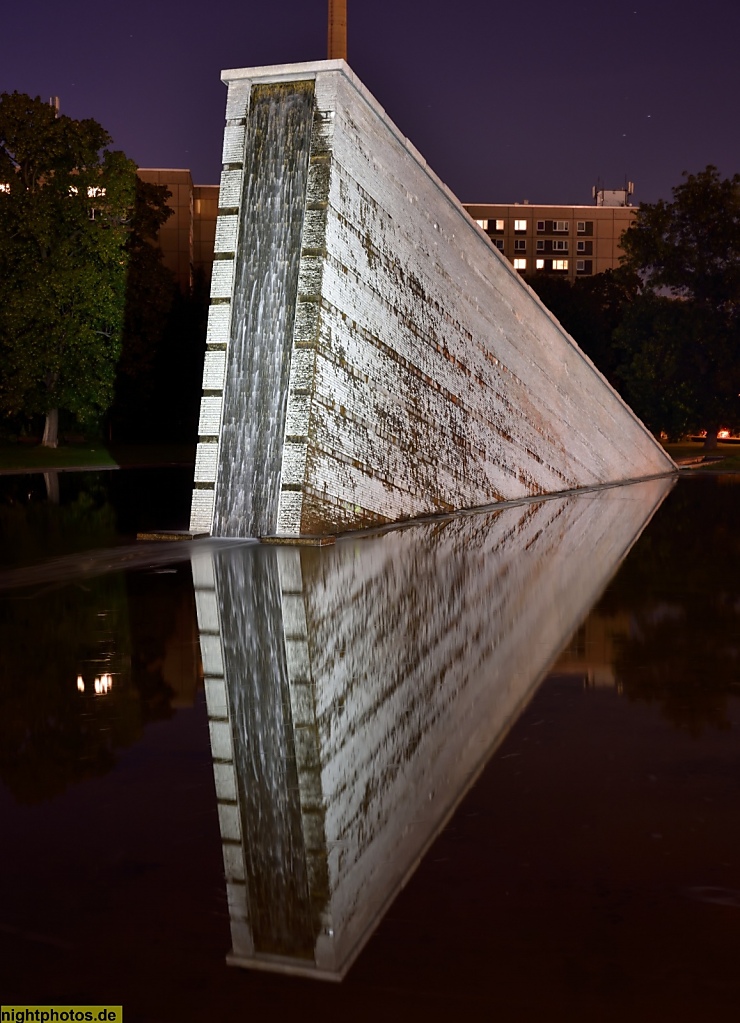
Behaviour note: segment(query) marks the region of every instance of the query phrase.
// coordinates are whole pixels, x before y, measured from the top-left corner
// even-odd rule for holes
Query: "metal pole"
[[[347,0],[328,0],[328,38],[327,51],[328,59],[340,59],[347,60]]]

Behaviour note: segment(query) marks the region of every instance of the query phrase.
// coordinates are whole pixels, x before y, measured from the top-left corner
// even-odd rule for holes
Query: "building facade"
[[[165,186],[171,194],[167,204],[174,212],[158,233],[158,243],[162,251],[165,266],[173,272],[182,291],[187,292],[192,287],[195,274],[202,273],[206,283],[210,282],[212,268],[219,189],[219,185],[193,185],[190,169],[177,169],[139,168],[138,175],[145,182]]]
[[[534,276],[545,274],[573,279],[598,273],[618,267],[622,253],[620,242],[622,234],[632,223],[637,211],[635,207],[624,205],[592,205],[586,206],[534,205],[524,202],[515,204],[464,204],[466,210],[486,232],[496,247],[523,275]]]
[[[594,191],[595,205],[531,205],[527,202],[511,204],[463,204],[468,213],[486,232],[496,247],[522,275],[533,276],[541,274],[573,278],[591,275],[618,267],[622,251],[619,239],[635,218],[637,208],[627,204],[632,190]],[[219,185],[194,185],[189,169],[165,168],[140,168],[138,173],[142,180],[167,187],[171,194],[168,204],[174,213],[160,230],[158,240],[166,265],[175,275],[182,291],[191,289],[195,273],[201,272],[208,285],[211,277],[219,194]]]

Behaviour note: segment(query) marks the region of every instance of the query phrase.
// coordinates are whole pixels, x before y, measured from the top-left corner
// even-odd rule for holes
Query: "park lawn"
[[[740,471],[740,452],[735,446],[734,450],[727,452],[717,452],[725,455],[721,461],[707,463],[698,467],[697,471],[734,472]]]
[[[695,471],[740,471],[740,445],[734,444],[724,444],[720,442],[715,450],[708,452],[704,451],[703,442],[687,442],[664,445],[666,452],[675,460],[694,458],[701,458],[706,454],[711,457],[722,456],[722,461],[710,461],[700,467]]]
[[[106,468],[174,465],[193,466],[195,458],[195,444],[114,445],[110,450],[103,443],[88,442],[61,445],[55,449],[26,444],[0,445],[0,471],[5,470],[36,472],[75,468]]]

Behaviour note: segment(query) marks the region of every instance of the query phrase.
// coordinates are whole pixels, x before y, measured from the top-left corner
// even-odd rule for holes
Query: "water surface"
[[[601,1020],[728,1020],[736,1015],[740,891],[738,658],[740,654],[740,553],[734,531],[740,494],[735,477],[681,479],[660,505],[660,486],[628,487],[417,526],[323,550],[277,551],[254,545],[192,545],[142,550],[123,529],[114,497],[105,498],[113,541],[95,533],[96,557],[81,554],[80,533],[43,496],[4,502],[0,607],[0,815],[3,843],[0,895],[0,990],[4,1003],[124,1003],[127,1020],[204,1020],[214,1011],[347,1019],[470,1018]],[[342,975],[341,984],[271,971]],[[111,689],[95,694],[94,679],[110,674]]]

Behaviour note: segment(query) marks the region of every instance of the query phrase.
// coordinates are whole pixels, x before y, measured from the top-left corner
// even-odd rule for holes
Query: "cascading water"
[[[320,921],[310,895],[305,843],[301,821],[301,806],[284,639],[282,605],[276,549],[247,547],[214,560],[221,615],[225,675],[235,683],[228,686],[234,753],[243,835],[260,835],[260,842],[249,840],[244,846],[251,933],[257,953],[312,959]]]
[[[246,135],[244,182],[239,223],[239,252],[236,268],[230,344],[227,360],[220,456],[215,499],[213,533],[220,536],[264,536],[275,532],[276,528],[293,325],[294,321],[314,103],[314,84],[310,81],[253,86]]]

